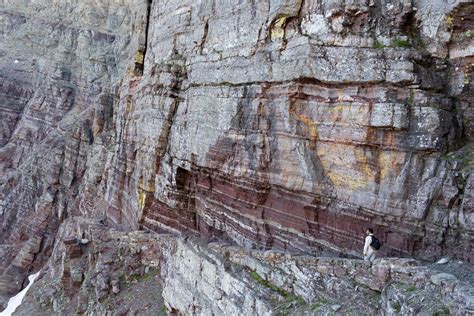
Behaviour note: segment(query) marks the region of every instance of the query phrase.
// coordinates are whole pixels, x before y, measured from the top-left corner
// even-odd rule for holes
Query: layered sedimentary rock
[[[44,263],[51,250],[59,224],[64,218],[80,212],[79,201],[75,199],[79,194],[85,171],[93,169],[96,164],[87,161],[94,149],[104,145],[113,122],[113,104],[116,97],[114,85],[122,80],[135,53],[140,47],[140,34],[145,34],[147,1],[82,1],[78,3],[65,1],[2,1],[0,8],[1,39],[0,44],[0,113],[1,117],[0,164],[0,301],[20,289],[29,270],[36,269]]]
[[[382,254],[431,259],[446,255],[472,262],[474,218],[473,133],[473,4],[466,1],[342,1],[336,0],[194,1],[100,0],[75,3],[66,0],[4,1],[0,7],[2,32],[0,58],[0,303],[23,286],[27,274],[42,265],[51,253],[60,222],[72,215],[98,217],[116,228],[126,230],[145,229],[197,235],[231,241],[242,246],[328,254],[359,255],[364,227],[372,226],[384,244]]]
[[[179,241],[171,252],[167,252],[164,260],[163,287],[163,297],[167,306],[187,315],[208,313],[230,315],[238,314],[277,315],[337,315],[358,314],[405,315],[428,314],[465,314],[473,311],[474,287],[466,280],[460,280],[450,273],[441,273],[421,265],[416,260],[391,258],[385,259],[378,259],[372,264],[360,260],[296,255],[283,252],[253,250],[249,251],[239,247],[216,243],[207,245],[195,240]]]
[[[107,170],[108,188],[113,191],[111,218],[125,226],[138,222],[152,230],[188,231],[208,236],[229,239],[246,246],[275,247],[303,251],[320,251],[324,249],[353,254],[361,248],[363,227],[373,226],[384,243],[384,254],[432,258],[446,253],[472,262],[472,148],[470,144],[472,109],[472,25],[472,4],[461,2],[406,1],[402,2],[272,1],[238,3],[181,1],[172,3],[152,3],[144,72],[141,79],[121,87],[121,101],[118,105],[119,116],[126,118],[120,130],[116,130],[121,148],[114,155],[113,171]],[[118,180],[127,193],[126,202],[111,184]]]
[[[142,315],[155,315],[169,312],[184,315],[328,315],[355,314],[386,315],[445,314],[462,315],[474,311],[474,286],[451,274],[439,272],[421,265],[413,259],[377,259],[374,264],[354,259],[328,258],[289,254],[284,252],[251,250],[219,242],[208,244],[194,238],[185,239],[142,232],[119,232],[108,228],[96,221],[75,218],[68,221],[61,227],[53,254],[18,311],[18,315],[47,314],[104,314],[119,315],[136,313]],[[86,237],[87,243],[70,243],[71,237]],[[79,251],[72,250],[73,246],[80,247]]]

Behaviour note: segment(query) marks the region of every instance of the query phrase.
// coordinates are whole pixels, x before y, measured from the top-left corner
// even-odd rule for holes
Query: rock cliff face
[[[1,2],[0,89],[0,113],[1,117],[0,162],[0,297],[8,296],[21,288],[27,272],[42,265],[50,253],[60,222],[69,215],[81,213],[83,201],[79,199],[88,175],[97,167],[97,163],[87,158],[97,151],[105,150],[105,146],[112,146],[113,105],[117,98],[115,87],[125,76],[131,59],[144,40],[147,1],[83,1],[79,3],[68,1],[7,1]],[[104,213],[101,208],[97,205],[96,214]]]
[[[153,230],[189,231],[208,236],[230,239],[242,245],[312,251],[328,248],[341,253],[352,253],[361,246],[360,232],[367,226],[373,226],[384,241],[386,254],[431,258],[444,253],[472,261],[473,208],[472,203],[472,145],[458,152],[471,138],[472,99],[472,48],[470,4],[420,1],[386,2],[355,1],[351,4],[341,1],[247,1],[234,5],[224,1],[181,1],[172,3],[152,2],[149,18],[148,40],[143,74],[121,85],[116,117],[121,119],[114,132],[117,149],[108,154],[101,177],[109,216],[116,224],[136,228],[136,223]]]
[[[222,239],[245,247],[352,256],[361,251],[363,229],[371,225],[384,243],[383,254],[431,259],[446,255],[473,263],[474,228],[473,121],[474,5],[468,1],[453,0],[355,1],[329,0],[202,1],[100,0],[73,1],[63,0],[4,0],[0,5],[0,227],[0,304],[23,286],[28,273],[39,268],[50,258],[61,222],[72,216],[98,218],[119,230],[143,229]]]

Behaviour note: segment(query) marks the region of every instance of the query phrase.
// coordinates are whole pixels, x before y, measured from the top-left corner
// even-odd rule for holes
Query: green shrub
[[[411,47],[411,43],[409,42],[410,41],[397,39],[393,41],[391,46],[394,47],[405,48],[407,48]]]

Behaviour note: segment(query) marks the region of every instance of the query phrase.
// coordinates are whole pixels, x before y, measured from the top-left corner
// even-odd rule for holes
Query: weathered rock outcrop
[[[178,241],[171,254],[165,256],[165,267],[162,273],[164,290],[162,294],[167,305],[173,307],[183,314],[206,314],[210,311],[216,315],[250,314],[254,315],[277,314],[337,314],[341,315],[358,314],[406,315],[448,313],[456,315],[474,312],[474,287],[467,280],[461,281],[451,274],[438,272],[421,265],[413,259],[398,259],[394,258],[378,259],[372,264],[360,260],[304,256],[272,251],[246,250],[239,247],[217,243],[205,245],[196,240]]]
[[[473,120],[474,4],[458,0],[359,1],[325,0],[204,1],[88,0],[76,3],[66,0],[28,0],[24,1],[4,0],[0,5],[0,118],[0,304],[23,286],[27,274],[43,265],[52,253],[60,223],[72,215],[100,217],[119,230],[147,229],[222,239],[244,247],[354,256],[360,252],[364,227],[372,226],[384,243],[383,254],[431,259],[446,255],[472,263],[474,227]]]
[[[117,224],[135,227],[135,223],[156,231],[166,230],[195,232],[202,235],[229,239],[242,245],[316,252],[328,248],[340,253],[354,254],[361,246],[361,233],[366,226],[373,226],[385,242],[384,254],[431,258],[444,254],[472,261],[473,230],[471,121],[472,117],[472,51],[471,22],[472,4],[436,1],[356,1],[350,4],[343,1],[247,1],[232,6],[225,2],[180,1],[173,3],[152,3],[143,77],[121,87],[118,117],[124,118],[115,130],[118,146],[105,170],[110,207],[108,214]]]
[[[71,315],[75,314],[104,315],[112,313],[116,315],[136,314],[143,315],[163,315],[166,311],[162,297],[162,286],[159,278],[159,268],[161,251],[160,238],[153,234],[142,232],[125,233],[113,230],[96,220],[80,218],[73,218],[68,220],[60,228],[53,252],[47,264],[42,270],[39,278],[34,284],[25,301],[17,312],[20,315]]]
[[[18,311],[19,315],[63,314],[67,315],[75,313],[120,315],[133,313],[154,315],[169,312],[178,312],[183,315],[268,315],[277,314],[334,315],[360,314],[379,315],[431,315],[442,314],[463,315],[474,311],[474,286],[465,281],[458,280],[453,274],[441,273],[421,265],[413,259],[377,259],[374,264],[360,260],[296,255],[283,252],[251,250],[218,242],[207,244],[201,240],[192,238],[184,239],[171,236],[139,232],[126,233],[116,231],[94,221],[74,218],[62,226],[51,258],[32,288],[27,300]],[[71,236],[88,241],[81,245],[75,241],[71,242]]]
[[[113,87],[126,75],[128,66],[140,42],[140,34],[144,34],[147,1],[82,1],[78,3],[67,1],[21,1],[7,0],[0,3],[1,40],[0,45],[0,113],[1,117],[0,150],[0,306],[5,297],[17,292],[21,287],[29,270],[36,269],[44,263],[51,251],[59,224],[63,219],[72,214],[80,214],[80,194],[85,172],[96,167],[96,162],[89,161],[88,157],[105,146],[110,146],[111,130],[113,123],[113,105],[117,96]],[[101,213],[99,204],[95,213]]]

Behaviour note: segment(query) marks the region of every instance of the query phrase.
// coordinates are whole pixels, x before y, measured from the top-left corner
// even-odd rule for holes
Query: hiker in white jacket
[[[364,258],[364,260],[372,262],[376,257],[377,250],[373,249],[370,245],[372,241],[373,231],[373,229],[369,228],[366,231],[365,243],[363,252]]]

